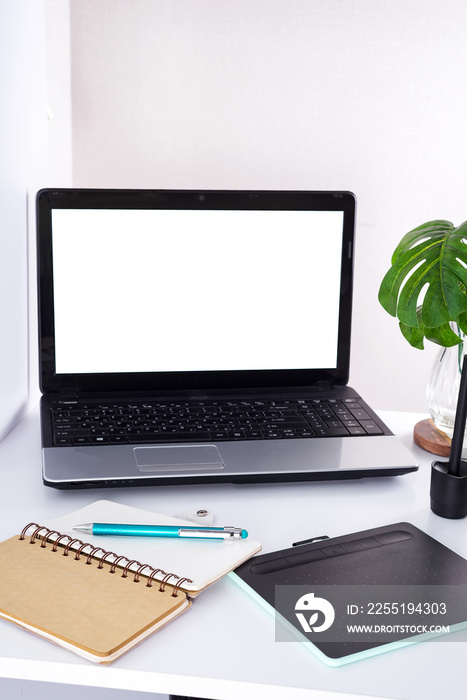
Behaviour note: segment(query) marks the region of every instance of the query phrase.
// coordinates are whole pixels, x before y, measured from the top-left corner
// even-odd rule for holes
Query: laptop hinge
[[[73,404],[78,403],[78,394],[76,388],[72,387],[66,387],[61,389],[60,394],[60,398],[55,402],[61,405],[66,404]]]
[[[328,380],[323,380],[316,382],[316,384],[315,385],[317,389],[324,391],[332,391],[334,387],[334,385]]]

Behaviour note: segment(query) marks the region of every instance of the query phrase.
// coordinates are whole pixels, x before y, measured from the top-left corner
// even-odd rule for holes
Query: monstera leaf
[[[415,228],[404,236],[393,254],[391,267],[382,281],[378,297],[381,304],[388,313],[399,319],[401,332],[412,346],[423,349],[423,338],[447,347],[463,342],[451,327],[452,323],[456,323],[463,332],[467,334],[467,221],[456,228],[450,222],[443,220],[434,220]]]

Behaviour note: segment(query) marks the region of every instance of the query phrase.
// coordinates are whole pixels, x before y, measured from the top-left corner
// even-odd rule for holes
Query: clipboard
[[[229,576],[270,613],[276,617],[276,642],[280,627],[288,629],[289,637],[302,642],[327,665],[338,666],[417,642],[440,637],[448,632],[433,632],[431,628],[438,626],[452,632],[467,627],[467,561],[457,554],[410,523],[401,522],[254,557],[237,568]],[[319,601],[331,602],[335,615],[334,621],[323,636],[318,630],[323,624]],[[362,620],[371,622],[373,632],[357,636],[345,636],[345,624]],[[307,597],[311,605],[312,616],[296,606]],[[393,634],[374,634],[374,629],[394,627]],[[424,624],[425,620],[432,623],[438,621],[440,625]],[[320,623],[312,627],[311,621]]]

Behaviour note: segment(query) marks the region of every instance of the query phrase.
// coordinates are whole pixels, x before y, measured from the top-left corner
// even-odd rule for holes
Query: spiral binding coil
[[[165,592],[165,587],[172,577],[176,581],[172,593],[172,597],[177,597],[178,591],[183,583],[193,583],[191,579],[184,577],[180,577],[173,573],[168,573],[160,569],[156,569],[147,564],[143,564],[136,560],[131,560],[124,556],[120,556],[113,552],[107,551],[100,547],[94,547],[91,543],[86,543],[81,540],[37,524],[33,522],[24,527],[19,537],[20,540],[25,540],[27,531],[31,528],[35,528],[30,536],[30,544],[35,544],[40,538],[41,548],[46,548],[47,542],[52,543],[52,552],[56,552],[59,546],[63,548],[63,556],[68,556],[72,545],[76,546],[74,559],[79,560],[81,555],[86,556],[86,564],[91,565],[93,559],[97,560],[98,551],[103,553],[98,560],[98,569],[102,569],[107,557],[113,557],[110,566],[109,573],[114,574],[118,565],[122,562],[123,570],[121,576],[127,579],[130,568],[134,565],[138,567],[133,576],[133,582],[138,583],[142,575],[147,576],[146,586],[150,588],[157,574],[163,579],[159,581],[159,592]],[[91,548],[89,552],[83,553],[85,548]],[[60,541],[65,539],[69,541],[65,544]],[[150,574],[142,574],[147,569]],[[52,539],[53,534],[58,536]],[[127,562],[123,567],[123,561]]]

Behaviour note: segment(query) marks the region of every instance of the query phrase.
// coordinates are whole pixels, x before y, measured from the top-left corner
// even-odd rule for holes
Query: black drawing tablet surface
[[[461,628],[467,620],[467,561],[413,525],[402,522],[254,557],[237,568],[231,577],[268,610],[279,617],[300,641],[305,642],[326,664],[339,665],[428,638],[433,639],[441,634]],[[335,614],[334,621],[325,633],[319,600],[327,600],[332,604]],[[348,635],[348,624],[362,622],[373,625],[367,634],[361,629],[358,635]],[[311,602],[310,613],[316,613],[308,618],[304,606]],[[434,627],[443,627],[444,631],[433,632]]]

